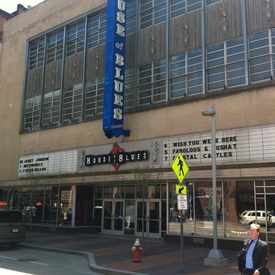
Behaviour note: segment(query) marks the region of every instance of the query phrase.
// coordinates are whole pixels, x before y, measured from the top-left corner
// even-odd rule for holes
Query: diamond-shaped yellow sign
[[[182,183],[184,179],[187,175],[189,171],[189,167],[186,162],[182,154],[178,154],[176,158],[175,159],[172,164],[172,168],[176,175],[180,183]]]
[[[187,186],[182,184],[176,184],[176,194],[179,195],[187,195]]]

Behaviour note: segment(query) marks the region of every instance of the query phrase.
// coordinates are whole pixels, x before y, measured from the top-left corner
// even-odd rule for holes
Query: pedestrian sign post
[[[184,247],[183,226],[183,222],[185,214],[185,212],[188,208],[187,190],[187,186],[183,184],[183,182],[189,171],[189,167],[185,160],[184,156],[180,152],[176,157],[172,164],[172,168],[177,177],[179,181],[179,184],[176,184],[176,194],[178,195],[177,200],[178,198],[178,209],[180,212],[180,219],[181,225],[180,230],[181,228],[180,237],[180,255],[181,261],[183,264],[184,252]]]
[[[178,179],[181,184],[187,175],[189,171],[189,167],[186,162],[182,154],[178,154],[176,158],[175,159],[172,164],[172,168]]]

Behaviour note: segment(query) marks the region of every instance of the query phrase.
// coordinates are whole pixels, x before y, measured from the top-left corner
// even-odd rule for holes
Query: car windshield
[[[22,221],[22,216],[20,212],[16,211],[0,211],[0,223],[21,223]]]

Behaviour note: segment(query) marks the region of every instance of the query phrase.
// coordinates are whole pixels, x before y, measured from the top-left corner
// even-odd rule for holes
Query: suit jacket
[[[259,239],[258,239],[255,246],[253,253],[253,257],[252,255],[254,269],[260,270],[259,271],[261,275],[266,275],[268,271],[267,272],[266,266],[268,259],[268,248],[267,243]],[[245,268],[246,256],[250,243],[249,241],[248,244],[243,247],[239,256],[239,268],[240,272],[243,272]]]

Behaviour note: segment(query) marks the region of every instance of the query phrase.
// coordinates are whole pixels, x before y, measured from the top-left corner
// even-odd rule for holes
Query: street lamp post
[[[213,230],[213,247],[210,251],[207,258],[205,258],[204,263],[206,265],[211,266],[215,266],[222,265],[226,263],[226,259],[224,257],[222,253],[218,248],[218,240],[217,217],[217,193],[216,170],[216,165],[217,167],[216,160],[216,112],[215,108],[212,107],[202,112],[202,115],[205,116],[211,117],[212,124],[211,139],[211,149],[212,171],[212,193],[213,191],[212,200],[212,208]]]

